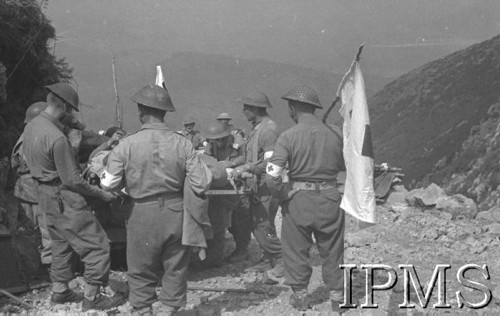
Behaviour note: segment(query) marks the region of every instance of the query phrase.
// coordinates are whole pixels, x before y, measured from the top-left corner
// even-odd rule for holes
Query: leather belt
[[[159,203],[160,207],[164,205],[165,201],[170,200],[176,198],[182,198],[182,192],[168,192],[170,193],[165,193],[157,194],[147,197],[137,199],[133,199],[133,202],[138,204],[155,203]]]
[[[292,181],[292,189],[297,190],[316,190],[316,191],[329,189],[336,188],[337,188],[337,182],[335,181],[328,181],[330,182],[324,181]]]
[[[41,181],[37,179],[33,178],[34,179],[35,179],[38,184],[42,185],[53,186],[62,185],[62,183],[59,177],[56,178],[48,181]]]

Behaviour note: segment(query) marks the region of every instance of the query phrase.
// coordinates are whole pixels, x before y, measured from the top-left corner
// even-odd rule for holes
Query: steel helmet
[[[228,120],[232,120],[232,119],[228,113],[223,112],[223,113],[220,114],[217,118],[217,120],[224,120],[224,119]]]
[[[243,104],[246,105],[254,106],[264,108],[272,108],[272,106],[270,102],[268,97],[264,94],[258,91],[253,91],[243,98],[239,99],[238,101]]]
[[[182,121],[183,125],[187,125],[191,124],[196,123],[196,119],[195,118],[191,116],[189,116],[185,117]]]
[[[28,123],[37,116],[43,111],[44,111],[48,104],[45,102],[37,102],[35,103],[34,103],[27,108],[24,123],[26,124]]]
[[[145,86],[135,93],[131,98],[132,101],[138,104],[141,104],[145,106],[165,111],[172,112],[176,110],[173,104],[170,96],[167,89],[160,87],[156,85],[151,84],[146,86]]]
[[[297,101],[308,104],[321,109],[323,108],[320,102],[317,92],[313,89],[304,85],[300,85],[302,86],[297,86],[280,98],[290,101]]]
[[[229,133],[220,122],[210,122],[207,128],[206,137],[206,139],[218,139],[226,137],[230,135]]]
[[[79,98],[77,93],[68,83],[64,83],[60,82],[55,84],[45,86],[45,88],[49,90],[50,91],[69,104],[75,111],[79,111],[78,104],[79,106]]]

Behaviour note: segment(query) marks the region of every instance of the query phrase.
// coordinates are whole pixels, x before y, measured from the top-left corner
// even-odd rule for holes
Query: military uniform
[[[294,291],[306,290],[312,273],[312,269],[309,260],[309,251],[313,244],[312,236],[314,236],[321,256],[324,260],[322,268],[322,276],[328,290],[343,290],[343,275],[339,265],[343,263],[344,243],[344,212],[340,207],[340,196],[336,184],[336,178],[340,170],[345,170],[342,152],[342,140],[340,132],[335,127],[327,126],[312,114],[305,113],[298,118],[297,125],[282,133],[276,143],[273,154],[269,161],[267,172],[277,182],[281,182],[283,170],[287,164],[289,168],[290,190],[288,198],[283,205],[283,215],[282,238],[286,283],[291,286]],[[302,88],[291,91],[310,93],[314,90]],[[319,99],[315,102],[308,101],[308,103],[320,108]],[[286,100],[294,100],[298,99],[284,96]],[[297,100],[303,102],[303,96]]]
[[[226,227],[233,235],[238,247],[246,249],[251,237],[251,232],[248,219],[248,207],[241,210],[241,205],[249,199],[245,196],[210,196],[208,212],[214,234],[213,239],[207,241],[207,258],[204,263],[209,266],[216,266],[221,265],[224,253],[225,233]],[[217,166],[213,166],[207,163],[208,166],[214,168],[232,168],[243,163],[244,159],[241,149],[238,149],[233,146],[231,135],[224,128],[224,132],[213,139],[221,139],[225,138],[226,142],[224,148],[218,148],[214,143],[209,140],[205,153],[211,157],[215,158]],[[242,216],[246,216],[246,225],[237,229],[232,229],[232,220],[234,212],[244,212],[244,214],[237,214],[237,218],[241,219]],[[211,187],[213,189],[226,189],[231,190],[233,188],[227,180],[227,176],[218,186],[215,179],[216,172],[214,172],[214,180]],[[221,132],[222,126],[216,123],[209,126],[209,132]],[[211,137],[207,135],[207,140]]]
[[[127,248],[128,280],[130,288],[129,300],[132,306],[137,309],[149,308],[156,301],[156,288],[159,276],[163,275],[161,280],[162,286],[159,299],[162,303],[175,310],[185,304],[187,284],[186,277],[190,254],[189,247],[182,245],[183,213],[183,192],[184,182],[188,181],[193,191],[198,194],[202,194],[210,187],[210,177],[206,172],[190,141],[184,137],[171,130],[163,123],[147,123],[136,133],[124,138],[113,150],[108,158],[108,164],[101,183],[104,188],[114,190],[123,187],[133,200],[132,212],[127,224]],[[137,103],[167,111],[175,110],[165,89],[150,85],[145,87],[134,95],[133,100]]]
[[[196,131],[194,130],[190,132],[183,130],[182,133],[186,138],[190,140],[195,150],[196,150],[203,146],[203,140],[199,131]]]
[[[26,215],[33,223],[35,227],[39,229],[41,237],[41,245],[40,254],[42,264],[51,264],[51,239],[48,231],[45,217],[45,213],[41,209],[38,200],[37,184],[30,174],[22,149],[24,134],[22,134],[14,146],[11,161],[11,168],[17,173],[19,177],[16,182],[14,190],[14,195],[18,200],[21,207],[24,211]]]
[[[103,197],[105,192],[88,184],[79,174],[71,146],[67,138],[63,133],[63,125],[47,112],[43,112],[26,126],[24,133],[23,149],[29,169],[33,178],[38,182],[39,203],[46,216],[47,226],[52,242],[51,281],[66,284],[73,278],[73,273],[70,263],[70,259],[74,250],[79,255],[85,266],[84,277],[86,283],[93,285],[99,285],[107,283],[109,275],[110,262],[108,238],[105,232],[99,223],[82,195],[98,197]]]
[[[255,123],[255,124],[249,136],[246,148],[246,163],[249,172],[255,176],[249,181],[254,191],[249,200],[249,208],[252,224],[252,229],[254,236],[259,244],[264,253],[272,262],[282,257],[280,240],[277,236],[274,221],[279,205],[279,201],[271,196],[270,192],[265,180],[266,166],[266,162],[270,155],[273,151],[274,145],[278,137],[278,129],[276,123],[267,116]]]

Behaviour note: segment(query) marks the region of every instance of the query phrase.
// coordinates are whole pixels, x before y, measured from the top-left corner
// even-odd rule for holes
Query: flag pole
[[[335,98],[323,116],[322,121],[325,124],[330,113],[333,109],[340,99],[340,95],[338,90]],[[362,42],[355,57],[354,62],[359,62],[360,56],[361,54],[365,44],[363,43]],[[344,78],[343,78],[341,82],[343,82]]]
[[[365,44],[363,43],[362,42],[358,50],[358,53],[356,54],[355,61],[358,61],[359,63],[360,57],[360,56],[364,47]]]
[[[123,123],[122,110],[117,89],[117,83],[115,67],[115,58],[113,52],[111,52],[112,62],[112,68],[113,78],[115,97],[115,121],[119,128],[123,128]]]

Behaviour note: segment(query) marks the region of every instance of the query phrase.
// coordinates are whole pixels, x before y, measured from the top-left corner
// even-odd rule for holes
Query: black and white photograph
[[[295,315],[500,315],[500,1],[491,0],[0,0],[0,315],[182,315],[186,316]]]

